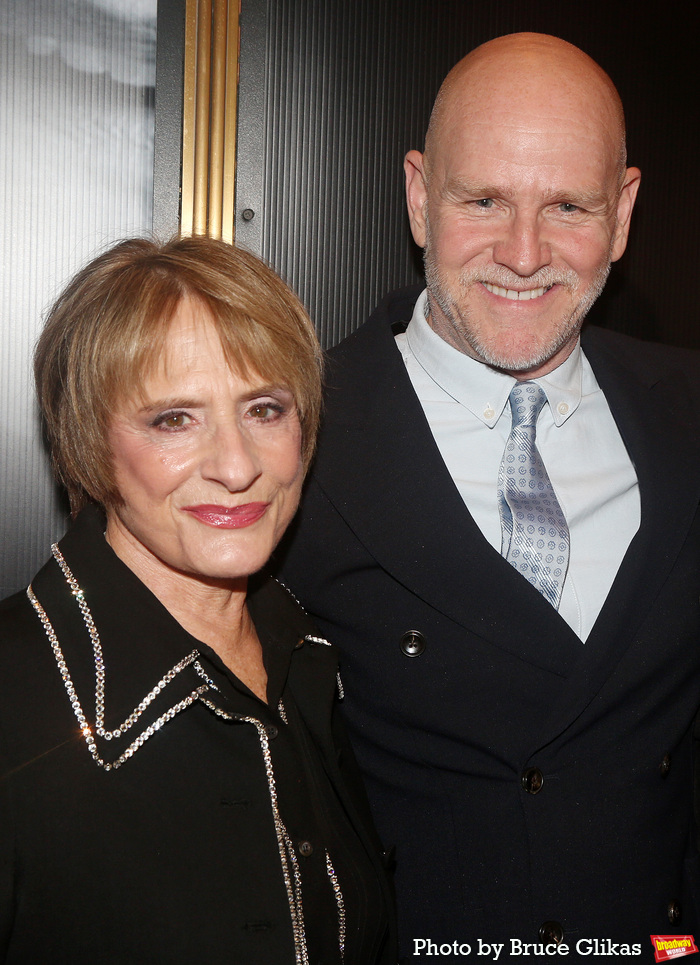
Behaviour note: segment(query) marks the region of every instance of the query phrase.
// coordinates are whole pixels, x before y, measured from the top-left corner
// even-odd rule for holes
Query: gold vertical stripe
[[[222,238],[231,244],[235,239],[235,193],[237,114],[240,50],[240,0],[229,0],[227,31],[227,56],[225,141],[223,178]]]
[[[194,175],[193,234],[198,235],[207,234],[207,223],[209,167],[210,82],[211,76],[211,0],[198,0],[197,31],[197,58],[195,87],[196,91],[195,120],[195,156]]]
[[[227,5],[226,0],[214,0],[214,12],[212,46],[211,115],[211,130],[209,168],[209,233],[211,237],[221,238],[225,123],[226,91]]]
[[[234,204],[239,38],[239,0],[186,0],[185,78],[183,116],[183,161],[181,199],[181,234],[206,234],[232,242],[234,238],[235,222]]]

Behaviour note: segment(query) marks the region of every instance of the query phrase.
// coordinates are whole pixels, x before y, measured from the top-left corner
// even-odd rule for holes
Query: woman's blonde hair
[[[68,285],[50,311],[35,351],[34,368],[38,397],[57,478],[67,489],[73,515],[90,499],[105,507],[119,505],[108,441],[110,418],[117,403],[137,391],[162,357],[171,320],[183,297],[199,302],[218,333],[227,362],[243,379],[254,373],[268,381],[287,386],[294,396],[302,429],[302,456],[307,467],[314,449],[320,413],[322,355],[312,324],[297,296],[266,264],[249,252],[212,239],[191,236],[159,245],[144,238],[124,241],[93,260]]]

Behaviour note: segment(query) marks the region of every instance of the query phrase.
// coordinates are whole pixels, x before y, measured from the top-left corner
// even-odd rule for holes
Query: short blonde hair
[[[298,297],[268,266],[250,252],[204,237],[187,237],[160,245],[145,239],[125,240],[93,260],[71,281],[50,310],[35,351],[34,368],[38,397],[56,476],[67,490],[73,515],[91,500],[106,508],[120,504],[107,439],[112,411],[117,402],[135,392],[162,355],[170,322],[182,298],[190,297],[202,304],[216,329],[228,364],[245,379],[252,372],[272,382],[287,386],[295,398],[302,431],[302,456],[307,467],[313,453],[320,414],[322,355],[313,327]]]

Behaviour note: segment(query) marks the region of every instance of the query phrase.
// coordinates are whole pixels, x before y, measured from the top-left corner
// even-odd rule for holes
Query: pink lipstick
[[[235,529],[244,528],[251,525],[263,516],[269,506],[269,502],[252,502],[233,507],[228,507],[207,504],[183,507],[183,511],[189,513],[201,522],[212,527],[227,529]]]

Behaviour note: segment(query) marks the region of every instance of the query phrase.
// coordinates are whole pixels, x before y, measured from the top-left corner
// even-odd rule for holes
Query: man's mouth
[[[517,290],[503,288],[484,281],[482,283],[488,292],[498,296],[513,300],[529,300],[541,297],[554,286],[549,285],[521,291]]]

